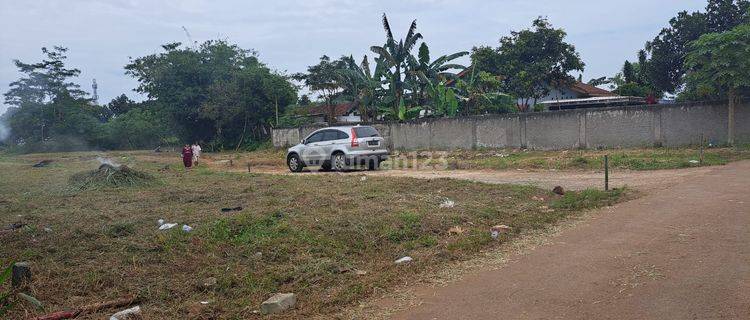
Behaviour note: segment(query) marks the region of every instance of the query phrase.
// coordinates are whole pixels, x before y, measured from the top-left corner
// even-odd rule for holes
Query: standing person
[[[198,166],[198,162],[201,155],[202,149],[198,142],[197,141],[191,146],[193,158],[193,163]]]
[[[186,170],[189,170],[192,166],[193,158],[193,154],[191,146],[187,144],[185,144],[183,148],[181,153],[184,166],[185,166]]]

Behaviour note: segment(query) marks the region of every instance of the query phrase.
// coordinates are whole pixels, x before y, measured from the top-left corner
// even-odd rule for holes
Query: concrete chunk
[[[296,295],[292,293],[277,293],[267,300],[262,303],[260,308],[261,314],[270,314],[279,313],[291,308],[294,308],[296,304]]]
[[[12,267],[12,287],[16,288],[20,287],[26,283],[31,281],[31,277],[32,275],[30,265],[28,262],[16,262]]]

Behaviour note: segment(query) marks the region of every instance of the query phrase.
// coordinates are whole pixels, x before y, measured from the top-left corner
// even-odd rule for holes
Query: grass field
[[[731,148],[704,148],[703,164],[700,163],[700,150],[693,148],[661,148],[557,151],[534,151],[515,149],[491,149],[477,150],[396,152],[391,159],[383,164],[383,168],[412,168],[416,166],[429,169],[468,170],[507,170],[511,169],[548,170],[602,170],[604,155],[609,155],[609,164],[612,169],[643,170],[676,169],[703,166],[723,165],[730,162],[750,158],[750,145]],[[219,157],[226,159],[232,159],[241,164],[249,164],[254,167],[286,170],[286,165],[284,161],[285,151],[277,149],[268,149],[249,153],[223,154]]]
[[[355,305],[357,301],[418,275],[428,274],[452,261],[469,259],[480,251],[511,240],[528,231],[539,230],[586,209],[616,203],[632,194],[622,190],[569,192],[563,197],[535,187],[485,184],[445,179],[427,180],[385,177],[363,177],[357,173],[313,175],[273,175],[223,172],[204,167],[185,173],[174,154],[157,156],[139,152],[110,154],[115,160],[155,177],[152,183],[126,187],[101,187],[81,190],[70,183],[70,176],[99,166],[93,153],[13,156],[0,155],[0,228],[19,221],[27,226],[0,234],[0,262],[31,261],[34,277],[28,292],[44,303],[43,312],[13,296],[13,305],[4,317],[14,319],[71,308],[131,294],[137,295],[147,319],[240,319],[260,317],[256,312],[261,302],[276,292],[295,292],[298,296],[298,309],[276,317],[295,318],[330,314]],[[279,166],[278,161],[267,154],[241,155],[237,160],[253,159],[255,165]],[[491,239],[489,228],[502,223],[513,228],[498,241]],[[166,232],[158,230],[157,219],[180,224]],[[31,168],[34,162],[49,158],[57,160],[45,168]],[[100,319],[118,310],[107,310],[84,319]],[[415,261],[399,266],[393,261],[407,255]],[[220,208],[243,206],[243,211],[223,213]],[[179,229],[183,223],[195,228],[189,234]],[[216,285],[204,286],[207,278],[216,278]],[[455,202],[454,207],[440,207],[448,199]],[[9,289],[7,284],[1,284],[0,295]]]

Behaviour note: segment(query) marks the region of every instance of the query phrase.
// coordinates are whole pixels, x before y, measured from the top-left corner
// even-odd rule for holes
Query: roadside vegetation
[[[457,260],[469,259],[479,251],[509,241],[528,231],[540,230],[586,209],[619,202],[630,194],[624,190],[609,192],[590,190],[557,196],[550,191],[528,186],[493,185],[445,179],[429,180],[369,176],[363,179],[361,174],[273,175],[222,172],[204,168],[187,173],[176,165],[163,165],[172,158],[147,157],[134,154],[120,154],[112,159],[153,177],[158,183],[104,187],[82,190],[71,184],[70,176],[98,168],[94,153],[63,154],[46,167],[34,168],[30,166],[48,155],[2,156],[0,160],[0,226],[20,222],[26,226],[0,233],[2,265],[10,261],[30,261],[33,267],[34,280],[28,293],[44,303],[44,312],[11,296],[13,305],[6,316],[14,318],[56,311],[133,294],[137,295],[148,318],[253,318],[260,303],[275,292],[293,292],[299,295],[298,309],[281,317],[295,318],[329,314],[354,305],[356,301]],[[501,224],[511,226],[510,232],[493,241],[489,228]],[[157,219],[180,224],[174,229],[158,231]],[[393,261],[407,255],[414,261],[398,266]],[[241,211],[221,212],[222,207],[244,207]],[[186,233],[178,227],[184,223],[194,228]],[[8,287],[1,284],[0,293]]]

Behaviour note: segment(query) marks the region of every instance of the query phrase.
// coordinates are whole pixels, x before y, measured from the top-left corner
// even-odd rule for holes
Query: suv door
[[[322,143],[322,151],[324,154],[324,160],[329,160],[333,152],[337,145],[341,143],[340,137],[343,132],[334,129],[324,130],[323,141],[326,143]]]
[[[321,147],[324,131],[320,131],[314,133],[305,139],[305,148],[300,156],[305,164],[318,165],[322,160],[324,155],[323,151]]]

